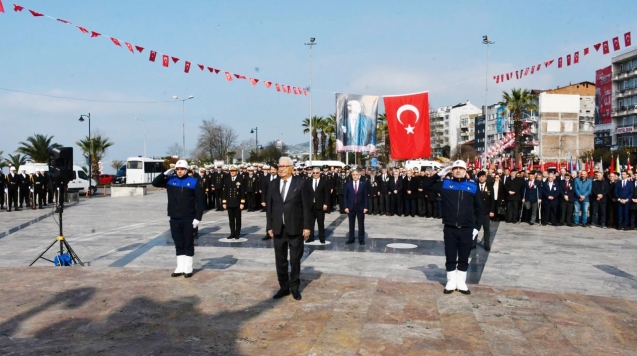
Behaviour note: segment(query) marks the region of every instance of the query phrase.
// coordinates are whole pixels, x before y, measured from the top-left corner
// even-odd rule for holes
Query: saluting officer
[[[239,239],[241,227],[241,211],[244,207],[245,201],[245,190],[244,181],[241,176],[238,175],[238,171],[236,166],[232,165],[230,168],[230,175],[225,178],[223,189],[223,197],[222,202],[223,206],[228,212],[230,230],[231,234],[226,239]]]
[[[217,165],[217,171],[213,175],[213,185],[215,200],[216,211],[223,211],[222,204],[222,199],[224,182],[227,175],[222,171],[222,165]]]

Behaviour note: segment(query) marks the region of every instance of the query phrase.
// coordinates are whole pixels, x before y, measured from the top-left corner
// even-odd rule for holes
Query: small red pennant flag
[[[247,78],[243,75],[238,74],[234,74],[234,76],[238,79],[245,79]]]
[[[168,67],[169,65],[169,56],[164,54],[162,60],[162,64],[164,67]]]
[[[527,67],[525,71],[524,76],[527,76],[529,72],[529,68]]]
[[[179,58],[175,57],[171,57],[171,58],[173,62],[173,63],[177,63],[179,60]]]
[[[63,19],[58,19],[60,18],[56,19],[57,21],[67,24],[72,24],[68,21]]]
[[[551,65],[554,61],[555,60],[551,60],[546,62],[545,63],[545,67],[547,67]]]
[[[598,43],[594,45],[595,50],[598,51],[599,51],[600,47],[601,47],[601,43]]]
[[[588,55],[589,53],[589,48],[587,47],[585,48],[584,49],[584,55]]]
[[[131,43],[125,42],[125,44],[128,49],[131,53],[134,53],[134,51],[133,47]]]
[[[541,67],[541,64],[538,64],[536,70],[536,71],[540,71]]]
[[[143,47],[136,45],[135,47],[139,53],[142,53],[144,49]]]
[[[155,61],[157,53],[157,52],[152,50],[151,49],[150,54],[149,60],[153,62]]]
[[[287,86],[287,93],[290,94],[291,94],[291,87],[289,86]]]
[[[563,61],[561,56],[558,60],[558,68],[562,68],[562,63]]]
[[[111,37],[110,36],[111,41],[116,45],[121,47],[121,45],[118,39]]]
[[[281,88],[279,84],[277,82],[275,85],[277,93],[278,92],[282,91],[281,90]]]
[[[293,87],[293,91],[295,95],[298,95],[299,93],[297,88],[295,87]]]
[[[501,74],[500,77],[500,81],[503,82],[504,80],[504,74]]]
[[[250,81],[253,86],[256,86],[259,80],[260,79],[250,78],[249,79]]]
[[[263,82],[266,87],[266,88],[270,88],[272,84],[272,82],[266,81]]]
[[[233,79],[232,80],[232,76],[229,72],[225,72],[225,74],[227,81],[232,81]]]
[[[516,71],[516,79],[519,79],[519,71]]]
[[[567,66],[570,66],[571,64],[571,56],[569,53],[566,57]]]
[[[627,47],[631,46],[631,32],[628,32],[624,34],[625,47]]]
[[[1,0],[0,1],[0,13],[5,13],[5,11]]]
[[[220,72],[220,69],[214,69],[216,75],[217,74]]]
[[[535,66],[531,67],[531,74],[530,72],[531,75],[534,74],[535,70]]]
[[[508,82],[509,78],[509,73],[506,73],[506,79]]]
[[[577,51],[574,53],[574,57],[573,62],[574,64],[578,64],[579,62],[579,51]]]
[[[303,91],[304,95],[308,96],[307,95],[307,89],[305,88],[303,88]]]
[[[608,41],[604,41],[603,44],[603,53],[604,55],[610,53]]]
[[[184,71],[185,73],[189,73],[190,68],[191,64],[191,62],[187,61],[185,61],[185,66]]]
[[[101,35],[101,34],[94,31],[91,31],[91,37],[94,38],[92,37],[97,37]]]
[[[282,89],[284,93],[285,93],[289,92],[287,90],[287,86],[286,85],[282,85]]]
[[[78,26],[77,27],[81,32],[86,34],[86,33],[90,32],[88,30],[82,27]]]
[[[619,38],[617,37],[612,38],[614,51],[616,51],[620,50],[621,47],[620,46]]]
[[[25,7],[15,4],[14,5],[14,11],[17,12],[21,12],[24,8]]]
[[[210,73],[213,73],[214,72],[214,68],[210,67],[207,67]]]
[[[203,64],[198,64],[198,67],[201,68],[199,69],[203,71],[205,67]]]
[[[35,17],[45,16],[41,13],[37,12],[33,10],[29,10],[30,13]]]

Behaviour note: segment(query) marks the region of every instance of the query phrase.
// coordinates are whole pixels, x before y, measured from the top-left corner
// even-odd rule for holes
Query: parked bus
[[[163,160],[159,160],[145,157],[130,157],[127,159],[126,170],[126,184],[150,184],[155,177],[166,170],[163,166]]]
[[[85,191],[90,189],[91,195],[95,194],[96,190],[96,181],[90,178],[90,184],[88,175],[82,168],[76,165],[73,165],[73,179],[69,181],[67,187],[69,191]],[[17,173],[21,173],[23,169],[26,174],[32,174],[39,170],[39,171],[44,172],[49,172],[49,165],[46,163],[39,163],[27,162],[19,167]]]

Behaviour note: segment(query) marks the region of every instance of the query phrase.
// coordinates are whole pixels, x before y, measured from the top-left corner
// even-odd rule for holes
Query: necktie
[[[233,177],[232,180],[233,183],[235,181],[235,177]]]
[[[484,184],[481,184],[481,192],[485,191],[484,190]]]
[[[355,194],[354,199],[354,203],[357,203],[357,198],[356,196],[357,192],[357,188],[358,182],[354,182],[354,188]]]
[[[622,182],[622,186],[624,189],[625,185],[625,180],[623,180]]]
[[[529,179],[529,188],[532,188],[532,183]]]
[[[286,188],[287,180],[283,180],[283,184],[284,183],[280,193],[282,197],[283,201],[285,201],[285,192]]]
[[[314,191],[316,191],[318,183],[318,181],[316,178],[314,181]]]

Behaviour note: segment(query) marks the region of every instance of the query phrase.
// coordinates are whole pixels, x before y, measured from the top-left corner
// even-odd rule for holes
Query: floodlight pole
[[[309,166],[313,165],[312,164],[312,146],[313,142],[312,123],[312,47],[316,44],[313,36],[308,43],[305,43],[305,45],[309,46],[310,51],[309,72],[309,131],[310,135],[309,146]]]
[[[82,114],[79,119],[80,123],[84,121],[84,117],[88,117],[88,128],[89,150],[89,155],[88,153],[89,159],[89,186],[87,190],[87,196],[91,198],[92,192],[91,193],[92,175],[92,163],[93,143],[91,137],[90,118],[90,114],[89,112],[87,116]]]
[[[487,45],[487,60],[486,65],[485,88],[485,109],[484,120],[485,118],[484,125],[484,153],[488,152],[487,151],[487,128],[488,106],[488,77],[489,55],[489,45],[496,42],[489,40],[487,35],[484,35],[482,43]]]

